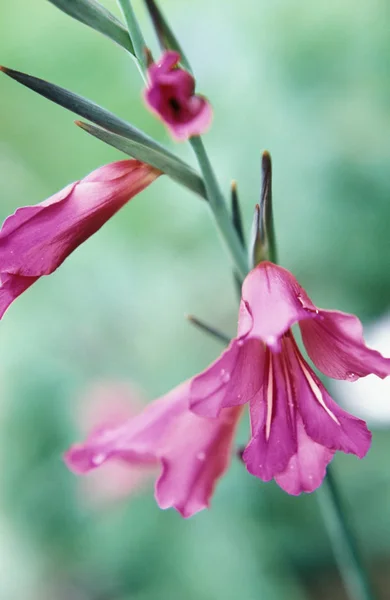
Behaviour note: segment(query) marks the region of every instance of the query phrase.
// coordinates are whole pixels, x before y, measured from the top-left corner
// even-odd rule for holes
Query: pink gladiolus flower
[[[212,109],[207,99],[202,96],[194,94],[195,82],[191,74],[177,66],[180,60],[180,55],[173,51],[166,51],[158,62],[151,65],[148,69],[148,84],[144,96],[146,102],[150,109],[158,115],[165,124],[174,138],[178,140],[185,140],[192,136],[199,135],[206,131],[211,124],[212,116]]]
[[[292,275],[286,270],[269,262],[262,262],[250,272],[243,284],[237,336],[222,355],[207,369],[192,380],[190,408],[204,417],[217,418],[229,407],[250,403],[252,437],[243,454],[243,459],[249,472],[265,481],[273,479],[287,492],[294,495],[315,490],[322,482],[328,464],[337,450],[363,457],[370,448],[371,435],[364,422],[341,409],[331,398],[325,388],[301,354],[290,329],[295,323],[299,324],[303,341],[310,358],[323,373],[334,378],[352,381],[372,373],[382,378],[390,374],[390,360],[364,345],[361,322],[355,316],[336,311],[318,309]]]
[[[162,472],[156,483],[155,494],[158,505],[163,509],[173,507],[186,518],[208,506],[216,483],[228,467],[233,437],[238,419],[241,412],[241,407],[236,407],[223,411],[218,419],[209,419],[197,416],[188,409],[190,382],[189,380],[147,406],[142,413],[116,426],[106,425],[95,430],[84,444],[72,446],[64,456],[67,466],[76,473],[83,474],[111,460],[121,461],[133,466],[142,466],[161,465]]]
[[[157,169],[135,160],[123,160],[99,168],[81,180],[73,183],[39,204],[20,208],[6,219],[0,231],[0,319],[13,300],[28,288],[41,276],[50,274],[60,266],[67,256],[103,226],[105,222],[109,219],[134,196],[143,190],[161,174]]]

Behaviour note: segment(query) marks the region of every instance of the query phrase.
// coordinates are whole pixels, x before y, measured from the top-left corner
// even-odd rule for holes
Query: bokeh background
[[[83,436],[95,417],[110,410],[133,411],[133,405],[155,397],[206,366],[220,351],[218,344],[190,327],[183,315],[191,312],[233,335],[237,306],[228,259],[204,202],[162,177],[80,248],[51,276],[40,280],[11,306],[0,325],[0,598],[6,600],[213,600],[345,599],[315,495],[295,498],[248,475],[237,459],[218,487],[210,510],[185,521],[174,511],[159,511],[152,496],[152,477],[146,481],[137,474],[103,472],[88,483],[68,473],[61,459],[62,451]],[[163,7],[181,40],[198,76],[198,89],[208,95],[215,109],[215,124],[204,139],[225,192],[237,178],[247,230],[259,195],[261,150],[268,149],[273,156],[275,212],[281,263],[292,270],[319,305],[355,312],[369,328],[390,309],[390,70],[389,1],[354,2],[350,0],[304,1],[163,0]],[[174,146],[162,126],[145,109],[140,98],[142,83],[132,59],[112,42],[61,13],[47,1],[12,0],[0,7],[0,63],[57,83],[90,98],[137,125],[194,163],[187,145]],[[100,165],[122,157],[119,153],[74,127],[72,115],[3,76],[0,80],[0,127],[1,219],[21,205],[36,203]],[[389,598],[390,516],[389,413],[374,410],[378,393],[384,408],[390,388],[367,390],[365,400],[375,414],[373,447],[365,461],[341,455],[334,460],[349,515],[362,546],[379,598]],[[151,46],[156,48],[141,0],[133,0]],[[118,15],[114,0],[104,4]],[[380,327],[385,346],[390,333]],[[248,426],[244,422],[241,437],[245,442]],[[334,394],[343,401],[343,389],[337,388]],[[356,411],[365,417],[364,400]]]

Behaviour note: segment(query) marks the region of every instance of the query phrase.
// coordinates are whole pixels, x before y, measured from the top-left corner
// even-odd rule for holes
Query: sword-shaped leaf
[[[49,0],[51,3],[70,16],[83,23],[95,30],[105,35],[134,55],[134,48],[128,33],[126,29],[118,19],[98,2],[95,0]]]
[[[181,57],[180,62],[190,73],[192,70],[188,60],[177,39],[164,17],[155,0],[144,0],[148,10],[162,50],[169,49],[177,51]]]
[[[169,151],[146,134],[102,107],[83,97],[61,87],[38,78],[10,69],[0,66],[0,70],[17,81],[48,99],[80,116],[89,120],[103,128],[125,138],[137,143],[141,146],[151,148],[170,159],[171,164],[176,164],[178,171],[182,170],[184,172],[191,173],[192,178],[198,178],[198,183],[193,189],[204,189],[203,181],[186,163]],[[201,193],[202,197],[206,194]]]
[[[91,135],[112,146],[130,156],[148,164],[160,170],[174,180],[202,197],[206,199],[206,193],[203,181],[189,166],[185,169],[169,156],[153,148],[144,145],[134,140],[129,139],[88,123],[76,121],[77,125]]]

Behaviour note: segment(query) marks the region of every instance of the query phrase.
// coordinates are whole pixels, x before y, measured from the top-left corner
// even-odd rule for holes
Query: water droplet
[[[241,347],[244,345],[244,341],[240,339],[241,340],[238,340],[237,344],[240,348]]]
[[[199,452],[196,456],[196,458],[200,461],[204,461],[206,459],[206,455],[205,452]]]
[[[223,383],[228,383],[230,380],[230,375],[225,369],[221,369],[220,376],[221,379]]]
[[[272,335],[267,337],[267,345],[273,347],[276,345],[277,341],[277,340],[276,336]]]
[[[94,456],[91,461],[94,466],[98,466],[102,464],[106,458],[106,454],[102,453],[99,453]]]
[[[358,378],[358,376],[353,372],[350,372],[346,373],[346,380],[352,382],[356,381]]]

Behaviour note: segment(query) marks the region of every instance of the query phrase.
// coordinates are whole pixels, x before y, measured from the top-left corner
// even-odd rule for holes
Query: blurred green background
[[[92,502],[81,480],[68,472],[60,459],[63,451],[86,432],[80,416],[89,388],[113,382],[139,387],[150,400],[206,366],[221,351],[217,343],[191,328],[182,316],[191,312],[233,335],[238,310],[228,261],[205,204],[163,177],[121,211],[101,231],[76,251],[54,275],[40,280],[12,305],[1,323],[0,338],[0,598],[6,600],[213,600],[346,599],[314,495],[291,498],[272,483],[265,484],[248,475],[237,459],[218,487],[210,510],[185,521],[173,511],[159,511],[150,488],[116,502]],[[358,3],[348,0],[331,0],[325,3],[278,1],[165,0],[162,4],[197,72],[198,90],[208,95],[215,109],[215,122],[205,141],[224,190],[237,178],[247,229],[259,195],[261,151],[267,148],[273,156],[275,213],[281,263],[292,270],[319,305],[355,312],[367,324],[388,311],[390,302],[390,37],[389,33],[390,3],[386,0]],[[58,11],[47,0],[2,2],[0,13],[0,63],[52,81],[90,98],[137,125],[194,162],[187,145],[173,146],[161,124],[145,110],[140,97],[142,84],[134,63],[120,47]],[[74,127],[72,115],[3,76],[0,80],[0,126],[1,218],[23,205],[37,203],[100,165],[123,156]],[[364,461],[341,455],[334,460],[351,520],[355,526],[380,598],[389,598],[390,517],[389,434],[385,427],[375,432],[372,450]],[[133,0],[149,39],[151,34],[141,0]],[[116,3],[106,0],[105,5],[118,15]]]

